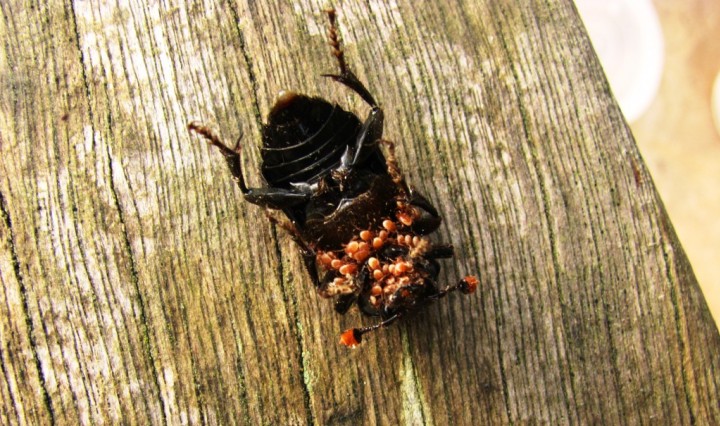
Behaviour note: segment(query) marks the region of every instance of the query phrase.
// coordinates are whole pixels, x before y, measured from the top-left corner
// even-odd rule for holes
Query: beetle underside
[[[223,154],[234,178],[247,201],[269,209],[282,211],[288,220],[280,220],[268,212],[269,220],[285,229],[299,247],[307,270],[320,297],[336,298],[335,309],[343,314],[355,303],[364,315],[381,317],[381,322],[371,326],[346,330],[341,336],[341,343],[350,347],[358,346],[364,333],[386,326],[406,314],[455,290],[468,294],[474,292],[479,281],[472,275],[440,290],[437,283],[440,267],[437,259],[453,257],[452,245],[433,243],[425,236],[438,228],[442,219],[430,202],[407,185],[395,160],[393,144],[382,139],[383,113],[373,97],[346,65],[337,30],[335,10],[329,9],[327,13],[330,23],[328,35],[333,54],[339,63],[340,75],[324,75],[350,88],[371,106],[371,112],[363,123],[354,115],[322,99],[284,91],[273,107],[263,128],[262,171],[268,188],[248,188],[243,177],[239,144],[233,149],[229,148],[206,126],[193,122],[187,128],[204,137]],[[380,149],[381,144],[388,148],[385,156]]]

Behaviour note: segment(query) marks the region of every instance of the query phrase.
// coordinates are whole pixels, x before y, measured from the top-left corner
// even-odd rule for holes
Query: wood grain
[[[364,116],[368,108],[348,91],[318,76],[335,67],[325,44],[323,2],[170,3],[116,2],[34,3],[15,1],[0,3],[2,46],[0,77],[0,276],[2,287],[0,326],[0,423],[287,424],[718,423],[720,337],[630,133],[609,90],[572,2],[477,2],[343,1],[336,3],[350,64],[382,103],[386,114],[385,136],[397,142],[399,160],[411,182],[435,202],[445,219],[436,239],[455,243],[457,258],[444,263],[442,278],[449,283],[470,272],[482,276],[479,295],[450,297],[414,317],[368,338],[358,351],[337,346],[338,331],[367,321],[354,311],[341,318],[314,293],[290,238],[268,224],[260,210],[242,201],[217,153],[185,132],[188,120],[209,121],[228,140],[244,133],[244,160],[249,182],[258,186],[259,125],[282,88],[328,97]]]

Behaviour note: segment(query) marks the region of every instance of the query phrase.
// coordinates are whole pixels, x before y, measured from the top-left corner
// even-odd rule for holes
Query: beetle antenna
[[[385,327],[402,317],[402,313],[399,312],[381,322],[368,327],[358,328],[352,328],[345,331],[341,334],[340,343],[350,348],[356,348],[362,341],[362,336],[366,333]]]
[[[249,191],[244,180],[240,156],[241,149],[240,142],[242,133],[239,138],[234,149],[227,147],[221,140],[219,136],[208,127],[196,121],[193,121],[187,124],[188,131],[196,133],[206,139],[212,145],[218,148],[223,155],[230,169],[234,179],[240,188],[243,194],[247,194]]]
[[[341,39],[339,35],[337,24],[337,15],[334,8],[329,8],[324,11],[328,14],[329,24],[327,35],[329,40],[329,44],[332,49],[332,53],[337,59],[340,70],[340,75],[326,74],[322,74],[322,76],[331,78],[336,81],[347,86],[354,91],[373,108],[377,107],[378,105],[374,98],[349,68],[345,60],[345,56],[342,47]]]
[[[341,73],[343,75],[347,74],[348,69],[342,48],[341,39],[338,32],[337,25],[337,15],[334,8],[329,8],[325,10],[330,22],[327,34],[329,40],[329,44],[332,49],[332,53],[336,58],[338,62]]]
[[[459,290],[464,294],[470,294],[474,292],[477,288],[479,281],[476,276],[467,276],[455,284],[448,287],[431,296],[431,298],[435,299],[439,299],[445,296],[449,293],[453,291]]]

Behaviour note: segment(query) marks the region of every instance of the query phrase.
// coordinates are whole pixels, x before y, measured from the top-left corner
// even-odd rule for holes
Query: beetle
[[[441,218],[436,208],[421,194],[407,184],[396,162],[394,144],[382,138],[384,113],[372,95],[346,64],[337,27],[337,14],[332,8],[326,11],[329,20],[328,41],[339,66],[339,74],[322,74],[354,91],[372,108],[363,122],[353,113],[323,99],[293,92],[281,92],[262,127],[261,172],[267,187],[250,188],[246,185],[241,164],[241,137],[234,148],[227,147],[209,127],[197,122],[188,123],[188,129],[204,138],[221,152],[246,201],[265,208],[270,220],[286,230],[299,248],[307,271],[319,295],[325,298],[335,298],[335,311],[344,315],[355,304],[364,315],[380,317],[380,322],[370,326],[348,329],[341,334],[340,343],[350,347],[360,345],[364,334],[390,324],[405,315],[455,290],[468,294],[474,292],[478,284],[477,277],[467,276],[455,284],[440,289],[437,283],[440,267],[438,259],[453,257],[453,245],[432,242],[426,237],[440,226]],[[274,217],[272,210],[284,212],[285,220]]]

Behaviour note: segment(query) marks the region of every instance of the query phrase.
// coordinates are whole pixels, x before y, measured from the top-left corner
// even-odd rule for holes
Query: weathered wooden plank
[[[318,76],[335,67],[325,45],[322,2],[174,3],[170,4],[118,3],[31,4],[3,2],[0,137],[0,278],[2,283],[0,414],[3,423],[183,423],[448,423],[473,424],[521,422],[710,423],[720,417],[717,399],[720,338],[679,244],[571,3],[436,2],[346,2],[336,3],[351,65],[381,101],[386,113],[385,137],[398,142],[398,157],[410,181],[436,203],[446,220],[436,238],[456,244],[457,259],[444,263],[443,279],[450,283],[468,272],[482,276],[480,295],[449,298],[418,315],[368,338],[360,350],[349,351],[336,344],[338,331],[363,321],[356,312],[338,318],[329,303],[315,296],[290,239],[268,224],[258,209],[241,201],[218,155],[185,132],[190,119],[209,121],[229,140],[243,132],[247,180],[257,186],[259,124],[281,88],[321,95],[366,114],[362,100]]]

